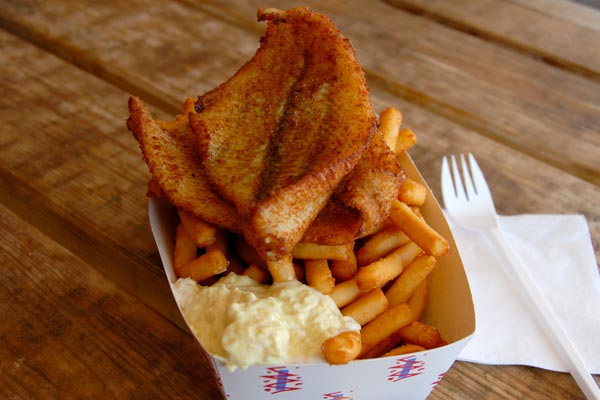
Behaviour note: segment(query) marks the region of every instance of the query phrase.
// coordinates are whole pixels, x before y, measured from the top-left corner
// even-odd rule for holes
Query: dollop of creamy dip
[[[352,318],[343,316],[333,300],[328,296],[298,281],[278,282],[268,286],[260,284],[251,278],[230,273],[212,286],[205,287],[188,278],[180,278],[173,285],[175,297],[191,330],[210,354],[224,361],[229,369],[244,368],[254,364],[316,362],[324,360],[321,351],[321,344],[327,339],[345,331],[360,331],[360,325]]]

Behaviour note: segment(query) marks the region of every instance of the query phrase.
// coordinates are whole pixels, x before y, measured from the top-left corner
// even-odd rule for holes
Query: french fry
[[[414,321],[407,326],[401,328],[398,332],[401,339],[405,342],[412,343],[423,347],[426,349],[432,349],[444,345],[445,343],[439,331],[436,327],[418,321]]]
[[[337,281],[345,281],[352,278],[356,273],[358,268],[356,255],[352,250],[349,254],[349,259],[344,261],[340,260],[331,260],[330,265],[330,269],[333,276]]]
[[[429,287],[430,275],[427,278],[423,280],[415,290],[409,299],[407,303],[413,314],[415,320],[419,320],[427,304],[428,297],[429,293]]]
[[[182,271],[182,276],[191,278],[197,282],[201,282],[213,276],[226,271],[229,262],[223,253],[218,250],[212,250],[198,257],[189,263],[183,266]]]
[[[378,343],[370,349],[359,356],[359,358],[364,359],[375,358],[380,357],[384,354],[391,350],[400,345],[400,338],[397,331]]]
[[[437,260],[432,256],[423,255],[418,257],[404,269],[404,271],[400,274],[386,291],[385,295],[389,302],[390,306],[407,302],[415,290],[434,268]]]
[[[412,212],[418,217],[422,219],[424,219],[423,214],[422,216],[421,210],[419,206],[409,206]]]
[[[292,262],[291,256],[275,261],[271,260],[267,262],[267,266],[270,273],[274,281],[275,282],[288,281],[296,279],[296,275],[294,266]]]
[[[360,291],[357,285],[355,278],[353,278],[335,285],[334,290],[329,296],[334,300],[339,309],[343,307],[350,303],[360,296],[363,292]]]
[[[178,277],[182,277],[184,267],[196,258],[197,250],[196,244],[192,237],[188,234],[183,224],[179,224],[176,229],[174,252],[174,269]]]
[[[264,269],[260,267],[255,264],[250,264],[243,272],[242,274],[250,277],[262,284],[267,284],[270,280],[270,276],[268,272]]]
[[[413,353],[420,352],[426,350],[424,347],[418,345],[412,344],[404,344],[391,350],[381,356],[382,357],[386,357],[395,356]]]
[[[361,267],[358,271],[355,277],[358,288],[363,291],[379,287],[383,287],[386,283],[397,277],[409,263],[423,251],[413,242],[409,242],[395,250],[388,255],[368,265]]]
[[[426,187],[422,184],[409,178],[407,178],[401,185],[399,190],[398,199],[408,205],[420,205],[424,204],[427,195],[427,191]]]
[[[362,345],[361,357],[378,344],[407,325],[410,324],[413,319],[412,312],[406,304],[400,304],[388,309],[363,327],[361,331]]]
[[[382,133],[387,144],[392,151],[395,151],[399,132],[402,121],[402,115],[400,111],[391,107],[384,110],[380,115],[380,130]]]
[[[192,214],[183,210],[178,210],[181,221],[189,235],[193,238],[198,247],[202,248],[212,244],[217,240],[217,228],[214,226],[203,221]]]
[[[295,273],[297,281],[298,280],[302,282],[305,282],[305,271],[304,267],[295,262],[293,262],[293,266]]]
[[[399,154],[407,150],[411,147],[416,143],[416,137],[415,133],[411,130],[406,128],[399,131],[398,136],[396,141],[395,154]]]
[[[339,245],[322,245],[311,243],[299,243],[292,249],[292,255],[294,258],[305,259],[305,260],[310,259],[316,260],[320,259],[337,260],[341,260],[343,261],[348,260],[353,249],[353,242],[348,242],[350,243]]]
[[[345,364],[357,358],[361,351],[361,337],[360,333],[353,331],[347,331],[341,333],[334,337],[327,339],[322,345],[322,352],[326,361],[331,364]]]
[[[392,209],[389,217],[397,226],[421,248],[428,254],[436,257],[440,257],[446,254],[449,249],[449,245],[445,238],[444,238],[411,210],[410,207],[398,200],[393,200]]]
[[[397,248],[409,242],[410,238],[398,227],[393,225],[383,229],[368,239],[361,248],[360,247],[356,254],[357,264],[361,266],[367,265],[387,255]]]
[[[324,294],[330,294],[334,291],[335,285],[335,280],[332,275],[328,263],[327,259],[323,259],[319,260],[305,260],[305,275],[307,284]]]
[[[343,308],[341,311],[343,315],[351,317],[362,326],[369,322],[387,309],[388,305],[388,301],[382,290],[379,288],[371,290]]]

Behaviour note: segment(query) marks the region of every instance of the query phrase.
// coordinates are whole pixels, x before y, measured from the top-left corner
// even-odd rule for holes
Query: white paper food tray
[[[230,372],[222,362],[210,356],[215,368],[226,399],[236,400],[283,399],[295,399],[299,400],[316,399],[345,400],[425,399],[440,381],[475,332],[475,317],[471,294],[463,266],[450,230],[440,207],[428,187],[427,202],[421,207],[422,213],[430,225],[445,237],[450,243],[450,252],[439,260],[432,274],[429,300],[421,321],[435,325],[449,345],[438,348],[401,356],[355,361],[345,365],[332,366],[326,363],[259,365]],[[150,223],[168,280],[172,284],[177,280],[172,264],[173,254],[173,242],[176,218],[173,208],[167,203],[151,199],[149,206]],[[409,155],[401,155],[399,161],[409,177],[426,185]]]

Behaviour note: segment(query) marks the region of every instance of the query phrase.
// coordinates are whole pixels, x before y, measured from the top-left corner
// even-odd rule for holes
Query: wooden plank
[[[310,5],[332,17],[354,45],[372,86],[378,86],[516,150],[594,183],[600,186],[600,168],[591,149],[600,146],[596,128],[600,113],[600,83],[552,66],[506,47],[445,26],[380,2],[374,2],[365,7],[359,2],[341,2],[333,1]],[[0,4],[3,25],[12,31],[124,88],[129,88],[165,110],[174,112],[177,99],[203,91],[225,80],[251,55],[258,45],[259,28],[255,21],[255,8],[275,5],[284,8],[297,3],[288,1],[234,2],[154,2],[150,5],[133,2],[123,6],[121,2],[103,3],[103,7],[88,7],[73,1],[64,1],[64,7],[38,5],[25,13],[13,4]],[[148,26],[157,27],[155,36],[140,37],[138,32],[147,31]],[[132,12],[137,7],[149,7],[143,18]],[[82,35],[81,29],[93,31]]]
[[[113,252],[126,261],[127,257],[151,260],[151,280],[163,281],[146,221],[143,196],[147,176],[136,145],[122,126],[126,114],[124,93],[37,49],[7,35],[2,35],[3,50],[0,66],[3,76],[11,77],[1,83],[3,92],[14,94],[1,100],[0,117],[4,124],[0,153],[2,201],[24,218],[40,207],[49,217],[35,215],[30,221],[42,221],[44,230],[57,229],[50,232],[58,241],[69,244],[78,233],[91,232],[76,244],[85,248],[102,247],[98,253]],[[494,187],[507,189],[495,194],[501,211],[507,213],[540,212],[582,212],[589,218],[594,239],[600,237],[600,218],[596,200],[600,194],[597,187],[528,157],[515,157],[511,149],[416,105],[375,87],[373,91],[374,102],[379,110],[388,105],[396,105],[404,112],[406,124],[416,130],[419,136],[419,143],[411,152],[428,180],[436,190],[439,186],[439,162],[443,154],[475,149]],[[459,363],[469,374],[461,370],[454,380],[442,381],[431,398],[450,398],[443,393],[463,393],[458,398],[479,397],[487,387],[485,369]],[[126,204],[119,209],[125,217],[132,212],[131,220],[140,222],[139,230],[131,229],[125,221],[113,217],[115,213],[100,210],[100,222],[97,212],[100,207],[116,208],[115,204],[104,204],[95,197],[79,196],[90,178],[92,189],[82,193],[88,194],[103,189],[102,199],[109,199],[111,194],[118,193],[122,181],[112,184],[118,164],[129,168],[128,175],[133,182],[115,203]],[[493,381],[502,387],[532,388],[547,394],[537,385],[536,374],[525,368],[493,370]],[[173,87],[184,87],[196,78],[182,73],[173,78]],[[48,160],[48,149],[62,149],[67,146],[68,161],[62,160],[55,153],[55,161]],[[107,157],[95,157],[95,153],[106,154],[95,148],[106,141],[106,148],[121,147],[119,151]],[[565,397],[578,395],[578,388],[565,377]],[[140,275],[138,293],[142,296],[153,287]],[[40,104],[29,120],[23,121],[22,111],[33,104]],[[54,185],[70,188],[69,198],[63,197]],[[497,398],[514,398],[515,391],[495,393]],[[21,161],[36,156],[42,161],[38,164],[27,165]],[[133,253],[123,251],[123,243],[136,243]],[[115,265],[121,269],[138,268],[136,262]],[[94,258],[85,251],[84,258],[96,268]],[[117,273],[109,276],[117,281],[126,278]],[[72,227],[82,226],[80,231],[69,233]],[[74,141],[75,151],[68,148],[70,140]],[[123,232],[139,237],[130,239]],[[139,169],[130,167],[139,162]],[[595,240],[597,255],[599,243]],[[466,375],[471,379],[460,379]]]
[[[178,311],[169,305],[171,295],[154,246],[148,223],[145,183],[150,176],[141,158],[137,143],[125,128],[127,94],[114,87],[11,35],[0,30],[0,45],[3,49],[0,59],[0,73],[5,77],[0,84],[2,93],[8,93],[0,99],[0,119],[3,124],[0,139],[0,201],[68,248],[77,251],[77,255],[173,320],[178,321]]]
[[[20,69],[25,78],[15,81],[8,91],[15,91],[19,87],[18,95],[25,96],[20,101],[18,96],[5,106],[3,119],[14,126],[14,141],[28,140],[25,148],[34,146],[40,150],[33,156],[17,148],[7,148],[5,160],[14,160],[12,165],[6,164],[5,170],[15,174],[20,160],[44,154],[44,149],[63,146],[71,136],[77,137],[81,128],[94,137],[98,126],[106,126],[111,138],[130,141],[122,149],[118,157],[110,162],[128,164],[102,167],[112,169],[99,178],[82,175],[75,182],[100,180],[98,186],[106,185],[123,198],[116,203],[123,203],[118,213],[131,218],[131,227],[141,220],[143,225],[125,232],[115,232],[115,225],[110,225],[114,214],[109,206],[104,212],[101,227],[98,221],[86,221],[95,231],[108,232],[113,239],[107,243],[117,243],[119,251],[114,254],[134,253],[141,259],[158,263],[146,223],[143,189],[146,173],[137,151],[137,145],[120,124],[126,117],[123,93],[110,94],[108,89],[88,85],[76,69],[58,66],[61,62],[31,48],[29,53],[23,50],[20,58],[2,65]],[[477,150],[479,156],[492,160],[490,169],[501,172],[497,187],[506,188],[521,187],[520,181],[533,182],[532,188],[516,198],[512,193],[500,193],[499,209],[504,213],[543,212],[582,212],[595,224],[598,220],[598,212],[594,207],[597,191],[575,178],[527,158],[515,158],[510,151],[498,151],[494,142],[424,110],[381,90],[372,90],[379,110],[386,105],[396,105],[409,116],[405,120],[425,135],[420,138],[424,150],[417,154],[431,182],[435,184],[439,175],[439,161],[444,153]],[[40,126],[49,127],[52,134],[66,137],[58,144],[43,142],[49,138],[47,133],[36,138],[20,135],[17,128],[22,119],[17,112],[29,104],[41,104],[56,92],[65,104],[62,108],[76,110],[67,116],[78,123],[74,124],[64,119],[49,125],[42,114],[31,120],[28,131],[38,132]],[[56,182],[41,179],[31,188],[29,181],[30,171],[16,176],[14,187],[24,187],[24,193],[62,192],[52,188]],[[60,209],[50,211],[51,215],[69,215],[72,204],[70,198],[54,198],[46,204],[59,203]],[[84,219],[96,214],[97,204],[80,204],[79,218]],[[113,182],[115,171],[128,170],[134,183]],[[102,124],[74,112],[80,109],[96,109]],[[34,198],[36,194],[24,194],[14,197],[13,207],[28,203],[20,200]],[[65,171],[63,176],[75,175],[82,167],[75,162],[70,170]],[[44,174],[62,175],[47,168],[51,163],[38,165]],[[133,284],[135,273],[117,278]],[[82,98],[78,93],[96,93],[91,99]],[[30,59],[40,61],[29,65],[33,70],[24,69]],[[138,236],[144,243],[128,245]],[[64,226],[62,218],[49,226]],[[184,80],[179,86],[185,86],[186,75],[172,78]],[[55,119],[53,108],[45,113]],[[551,192],[550,196],[539,197],[539,193]],[[89,151],[82,148],[75,154],[84,154]],[[149,279],[148,286],[157,285],[153,279]],[[104,197],[110,199],[114,192],[109,191]],[[5,76],[18,75],[16,71],[10,71]],[[93,143],[104,143],[104,139],[94,139]],[[72,197],[80,193],[79,189],[73,189]],[[153,270],[154,277],[158,277],[162,272]],[[568,193],[555,189],[560,187],[567,188]],[[85,85],[64,91],[69,86]],[[4,48],[20,48],[15,44]],[[98,164],[106,164],[105,160],[97,160]],[[163,289],[149,292],[164,293]],[[522,173],[531,174],[522,179]],[[46,89],[38,92],[37,86]],[[116,275],[126,273],[118,270]],[[58,65],[48,69],[48,65]],[[94,173],[103,173],[101,169]],[[9,57],[7,52],[2,57]]]
[[[257,37],[248,36],[245,31],[220,22],[210,15],[177,2],[165,1],[156,2],[139,0],[128,2],[112,1],[91,5],[75,0],[62,0],[52,4],[33,1],[0,4],[0,26],[113,84],[128,92],[144,98],[158,107],[171,113],[177,113],[182,98],[207,91],[231,75],[248,58],[256,51]],[[183,74],[188,77],[184,87],[177,86],[183,82],[172,78]]]
[[[515,48],[545,60],[550,63],[579,72],[596,80],[600,79],[600,50],[597,45],[600,40],[600,10],[571,2],[542,0],[532,1],[514,0],[510,1],[494,0],[481,0],[476,2],[464,1],[385,0],[389,3],[408,11],[419,14],[478,36],[497,41],[503,45]],[[575,39],[579,45],[572,45]]]
[[[600,147],[600,139],[596,127],[600,118],[600,83],[549,65],[527,54],[522,54],[504,46],[411,14],[379,2],[371,2],[367,8],[356,2],[337,2],[305,3],[331,17],[353,44],[371,85],[380,87],[521,152],[594,183],[600,186],[600,168],[591,149]],[[290,7],[298,2],[272,1],[236,1],[236,13],[251,15],[257,7]],[[216,14],[225,9],[224,2],[219,2],[220,7],[215,7],[213,2],[188,2]],[[220,16],[227,20],[229,13],[223,12]],[[571,41],[580,40],[574,36],[569,36]]]
[[[175,326],[125,292],[64,248],[0,205],[0,305],[2,346],[0,346],[0,398],[24,399],[53,398],[172,398],[175,393],[177,398],[212,399],[220,398],[218,389],[211,375],[211,367],[198,350],[197,342],[191,335]]]

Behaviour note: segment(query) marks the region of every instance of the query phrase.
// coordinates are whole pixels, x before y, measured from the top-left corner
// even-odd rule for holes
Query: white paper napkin
[[[563,323],[566,331],[594,374],[600,374],[600,278],[587,224],[582,215],[521,215],[510,217],[500,217],[500,223],[512,245],[521,257],[545,298]],[[504,365],[509,364],[528,365],[556,371],[565,371],[561,361],[553,350],[542,329],[538,327],[508,280],[502,267],[503,258],[496,251],[491,241],[484,235],[462,229],[449,217],[449,221],[467,273],[474,301],[477,325],[474,337],[460,355],[459,360],[488,364]]]

